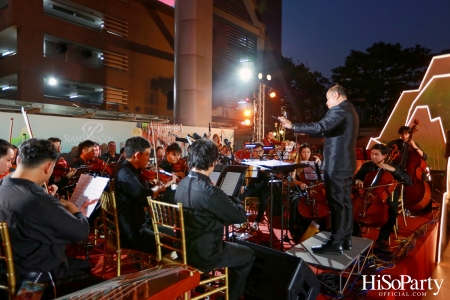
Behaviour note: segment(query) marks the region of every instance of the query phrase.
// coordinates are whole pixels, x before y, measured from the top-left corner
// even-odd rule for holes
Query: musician
[[[165,156],[165,149],[161,146],[157,146],[156,149],[156,156],[158,165],[162,162]]]
[[[403,149],[404,151],[404,146],[408,146],[408,145],[421,156],[423,160],[427,160],[427,156],[426,154],[420,147],[412,138],[412,130],[410,127],[406,126],[401,126],[398,131],[400,138],[392,141],[388,143],[387,147],[391,148],[393,144],[397,145],[398,149],[402,150]]]
[[[403,170],[393,163],[387,164],[384,162],[389,151],[388,147],[382,144],[375,144],[371,150],[371,161],[364,163],[355,175],[353,179],[357,188],[361,189],[364,187],[363,183],[366,175],[374,171],[377,171],[381,169],[391,173],[395,180],[409,186],[412,184],[411,178]],[[394,197],[393,202],[389,196],[386,201],[389,205],[388,213],[389,217],[387,223],[381,227],[378,237],[375,243],[376,247],[385,252],[389,252],[390,248],[387,244],[390,235],[393,231],[393,226],[395,225],[398,214],[398,206],[399,190],[402,187],[398,186],[394,191]],[[356,236],[360,235],[359,225],[355,224],[354,233]]]
[[[221,140],[221,139],[218,134],[214,134],[213,137],[213,142],[215,143],[219,150],[219,153],[225,155],[229,155],[231,154],[227,146],[226,145],[222,145]]]
[[[88,162],[94,159],[95,151],[94,147],[96,143],[90,140],[85,140],[78,145],[78,159],[75,160],[70,166],[77,169],[83,166],[87,165]]]
[[[245,146],[251,143],[247,140],[244,140],[243,144],[242,145],[242,149],[239,150],[235,152],[234,157],[235,157],[235,161],[240,164],[244,159],[249,159],[251,156],[251,152],[249,148],[245,148],[247,147]]]
[[[12,165],[12,162],[14,157],[14,153],[12,145],[8,142],[6,140],[0,139],[0,179],[4,177],[9,174],[9,170]]]
[[[12,144],[10,145],[13,147],[14,155],[11,163],[12,165],[9,170],[9,172],[14,172],[17,166],[16,158],[17,158],[18,151],[18,147]]]
[[[150,196],[155,200],[158,196],[159,192],[170,186],[171,182],[159,189],[157,184],[149,184],[140,180],[139,175],[142,169],[146,168],[150,158],[150,143],[145,139],[141,137],[131,137],[125,143],[125,160],[120,162],[116,167],[114,178],[114,184],[121,240],[121,247],[133,249],[149,253],[156,253],[156,248],[153,230],[151,220],[148,214],[144,209],[148,207],[148,202],[147,197]]]
[[[110,141],[109,143],[108,141],[107,152],[102,155],[101,158],[102,159],[106,162],[109,163],[116,163],[118,160],[120,156],[117,152],[116,154],[116,144],[114,141]]]
[[[264,216],[264,213],[267,207],[268,199],[270,195],[270,191],[268,183],[269,179],[269,175],[265,172],[258,169],[257,178],[252,178],[248,181],[248,185],[246,186],[244,191],[241,195],[242,201],[247,197],[257,197],[260,201],[258,209],[258,213],[254,221],[251,226],[251,230],[259,230],[259,224]],[[252,150],[252,155],[254,159],[264,159],[263,143],[256,143],[254,148]]]
[[[101,152],[100,149],[100,145],[96,142],[94,142],[94,157],[100,157]]]
[[[57,189],[61,191],[63,187],[65,187],[68,183],[70,178],[76,173],[76,169],[74,168],[69,168],[68,172],[63,176],[62,177],[58,177],[53,174],[52,175],[49,180],[49,185],[54,184],[59,188]],[[60,156],[61,154],[61,140],[56,137],[52,137],[47,139],[54,146],[57,151]],[[56,165],[60,164],[64,166],[68,165],[64,158],[61,155]]]
[[[283,150],[284,143],[276,140],[274,138],[274,132],[272,131],[267,131],[265,134],[265,138],[260,142],[262,142],[264,146],[273,146],[274,148],[274,150]],[[274,147],[277,146],[279,147]]]
[[[176,177],[183,178],[185,177],[185,172],[174,172],[174,165],[179,161],[181,154],[182,150],[178,143],[174,142],[167,147],[165,151],[165,157],[159,165],[159,169],[160,168],[167,172],[172,174]],[[166,189],[166,190],[162,196],[162,201],[165,202],[175,204],[174,200],[176,188],[174,184],[170,189]]]
[[[41,186],[48,180],[59,157],[57,149],[48,140],[29,139],[20,146],[17,171],[0,181],[0,222],[7,222],[10,236],[11,236],[14,263],[19,288],[21,280],[37,281],[53,279],[57,286],[63,282],[79,280],[87,277],[90,269],[88,261],[67,257],[65,256],[66,244],[80,242],[89,236],[89,225],[87,220],[74,204],[65,200],[59,200],[53,196],[58,188],[54,186],[48,186],[49,194]]]
[[[243,295],[247,277],[251,269],[254,258],[253,250],[245,246],[223,241],[224,224],[242,223],[246,221],[245,210],[238,199],[230,198],[221,190],[212,183],[209,176],[214,171],[214,163],[218,156],[218,148],[213,142],[207,139],[201,139],[194,142],[188,151],[189,174],[180,182],[175,197],[175,202],[183,204],[188,264],[204,272],[208,272],[214,268],[229,267],[229,300],[236,300]]]
[[[304,168],[298,168],[290,174],[294,184],[302,190],[301,194],[296,196],[295,193],[290,209],[290,220],[289,228],[294,240],[298,240],[304,232],[304,228],[307,226],[306,221],[302,218],[298,212],[298,205],[304,192],[308,188],[308,184],[300,180],[305,180],[304,173]],[[296,155],[299,156],[295,163],[299,163],[302,161],[310,161],[310,158],[314,160],[316,167],[314,171],[318,171],[321,161],[319,157],[315,155],[311,157],[311,148],[309,144],[303,143],[305,144],[297,145],[297,150]]]
[[[327,199],[331,214],[331,233],[328,239],[320,246],[312,248],[313,252],[323,254],[343,254],[343,249],[347,250],[351,249],[351,239],[353,224],[351,190],[352,176],[356,167],[356,140],[359,128],[359,118],[351,102],[347,100],[347,93],[343,87],[339,85],[335,85],[328,90],[327,95],[327,105],[329,109],[325,117],[320,121],[311,123],[295,124],[283,117],[278,117],[284,127],[290,129],[292,128],[295,132],[307,134],[322,134],[324,138],[324,181]]]

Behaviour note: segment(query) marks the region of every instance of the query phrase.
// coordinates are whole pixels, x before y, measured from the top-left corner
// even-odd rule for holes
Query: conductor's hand
[[[291,129],[292,127],[292,122],[283,117],[278,117],[279,121],[280,119],[281,125],[281,126],[286,127],[284,128]]]

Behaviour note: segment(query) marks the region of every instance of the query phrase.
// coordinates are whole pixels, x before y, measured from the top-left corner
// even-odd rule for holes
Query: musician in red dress
[[[246,145],[250,144],[248,140],[244,140],[243,144],[242,145],[242,149],[239,150],[234,153],[234,157],[236,162],[240,164],[242,161],[242,160],[251,158],[251,152],[249,148],[246,148]]]

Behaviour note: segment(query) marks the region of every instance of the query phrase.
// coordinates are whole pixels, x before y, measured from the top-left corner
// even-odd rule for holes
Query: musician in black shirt
[[[412,184],[410,177],[406,173],[393,163],[387,164],[385,160],[389,151],[388,147],[382,144],[375,144],[371,150],[371,161],[364,163],[355,175],[353,179],[357,188],[364,188],[363,183],[367,175],[372,172],[382,169],[388,172],[390,172],[395,180],[408,186]],[[388,240],[390,235],[393,231],[393,226],[395,225],[398,214],[398,204],[400,184],[394,191],[393,199],[389,195],[386,200],[389,206],[388,212],[389,216],[387,223],[383,226],[380,229],[379,235],[376,241],[375,246],[381,250],[387,252],[390,250],[386,243]],[[354,235],[360,235],[359,225],[355,224],[354,229]]]
[[[250,248],[233,243],[223,242],[224,224],[242,223],[246,221],[245,210],[238,199],[231,199],[221,190],[212,183],[209,176],[214,171],[214,163],[218,156],[219,150],[213,142],[207,139],[201,139],[193,143],[188,151],[188,161],[190,172],[179,184],[175,196],[176,203],[182,203],[183,205],[188,263],[202,271],[207,272],[215,268],[229,267],[229,299],[235,300],[242,296],[247,278],[254,260],[254,253]]]

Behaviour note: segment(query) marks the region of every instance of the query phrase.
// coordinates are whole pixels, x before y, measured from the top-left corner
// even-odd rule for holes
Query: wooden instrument
[[[388,196],[392,194],[397,185],[397,181],[395,181],[393,175],[381,169],[380,170],[371,172],[367,174],[364,180],[364,185],[365,189],[361,190],[360,194],[356,196],[353,202],[353,220],[362,226],[369,227],[381,227],[387,223],[389,216],[388,210],[390,205],[386,201]],[[395,146],[390,152],[386,159],[386,163],[391,163],[398,153]]]
[[[164,265],[134,273],[123,275],[65,296],[64,299],[73,300],[115,299],[131,300],[140,299],[162,300],[171,299],[175,299],[199,285],[200,279],[200,272],[188,266],[181,265]]]
[[[422,175],[425,171],[427,167],[425,160],[407,142],[404,142],[401,163],[402,166],[410,177],[412,181],[412,186],[404,186],[403,196],[405,208],[412,210],[421,210],[431,201],[431,190],[429,184],[422,179]],[[411,129],[409,139],[412,139],[413,133],[417,132],[419,127],[419,121],[416,119],[413,121],[414,125]]]

